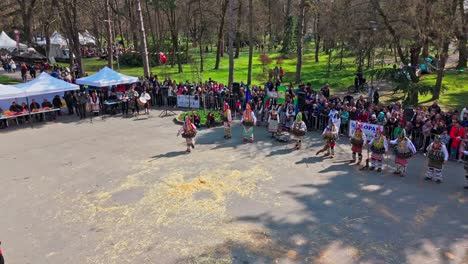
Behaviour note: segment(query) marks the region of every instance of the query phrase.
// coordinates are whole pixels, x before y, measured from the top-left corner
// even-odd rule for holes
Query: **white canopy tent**
[[[64,91],[78,90],[80,86],[69,83],[59,79],[55,78],[44,72],[30,82],[14,85],[0,85],[0,107],[4,110],[8,109],[14,100],[18,103],[29,102],[34,98],[39,104],[45,99],[51,102],[55,95],[59,95],[62,97]],[[20,99],[24,99],[21,102]]]
[[[109,86],[134,83],[139,81],[137,77],[128,76],[117,72],[111,69],[106,66],[99,71],[95,74],[90,76],[81,78],[76,80],[76,83],[82,85],[87,85],[95,87],[105,87]]]
[[[64,91],[78,90],[79,86],[75,84],[69,83],[51,76],[48,73],[44,72],[34,79],[29,82],[16,85],[14,86],[25,92],[27,96],[34,96],[48,94],[52,93],[56,94],[66,92]]]
[[[11,102],[15,101],[20,98],[24,98],[26,97],[26,93],[20,89],[19,89],[12,85],[4,85],[0,84],[0,106],[4,111],[9,109]]]
[[[11,49],[17,48],[17,44],[15,40],[11,39],[3,30],[0,34],[0,48],[13,50]],[[24,44],[20,44],[20,48],[26,49],[28,47]]]
[[[67,47],[68,45],[66,38],[56,31],[50,36],[50,44],[53,45],[57,45],[61,47]],[[87,31],[86,30],[83,34],[79,33],[79,40],[81,45],[94,44],[95,44],[95,40],[93,36]],[[46,44],[46,40],[41,40],[43,41],[38,41],[38,45],[43,46],[47,45]]]

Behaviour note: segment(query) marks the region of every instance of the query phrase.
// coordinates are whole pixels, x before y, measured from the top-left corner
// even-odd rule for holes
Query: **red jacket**
[[[451,129],[450,133],[450,137],[452,140],[451,148],[458,148],[460,145],[462,141],[466,137],[464,128],[462,127],[461,126],[458,130],[455,125]],[[459,137],[461,138],[456,138]]]
[[[365,123],[369,122],[369,118],[370,118],[369,114],[366,110],[362,110],[359,114],[358,117],[358,121],[363,122],[367,122]]]

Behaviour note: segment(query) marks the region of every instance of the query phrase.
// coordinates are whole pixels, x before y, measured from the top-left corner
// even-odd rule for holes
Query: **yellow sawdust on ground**
[[[233,221],[229,217],[227,210],[230,195],[254,198],[265,197],[259,190],[259,184],[273,179],[261,166],[255,166],[245,170],[234,170],[225,165],[208,170],[204,170],[195,175],[191,175],[182,169],[173,169],[165,176],[157,175],[158,168],[153,164],[146,162],[139,167],[141,171],[126,177],[120,185],[111,190],[102,190],[96,193],[84,194],[72,201],[68,216],[63,218],[71,224],[84,224],[94,229],[100,230],[100,240],[97,244],[94,255],[91,253],[87,263],[131,263],[137,260],[144,260],[150,251],[158,252],[175,251],[176,255],[183,257],[200,255],[206,251],[206,247],[197,241],[209,241],[213,243],[222,243],[226,241],[232,241],[253,246],[259,243],[251,226]],[[145,190],[139,199],[127,204],[116,204],[112,196],[124,190],[131,191],[137,187]],[[148,182],[149,175],[153,176],[153,182]]]

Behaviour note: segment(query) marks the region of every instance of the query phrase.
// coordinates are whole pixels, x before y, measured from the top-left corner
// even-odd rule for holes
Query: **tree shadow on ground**
[[[390,176],[386,173],[368,172],[360,171],[358,166],[351,166],[338,161],[322,165],[327,167],[317,173],[311,172],[301,176],[310,178],[310,184],[306,180],[297,184],[291,183],[288,188],[279,195],[281,201],[289,201],[287,207],[274,208],[258,214],[253,213],[235,218],[234,222],[247,223],[264,228],[247,234],[253,238],[248,241],[227,241],[210,248],[200,255],[179,259],[176,263],[210,263],[214,258],[220,263],[373,263],[381,264],[420,263],[468,263],[468,233],[466,229],[468,225],[467,194],[460,187],[452,182],[439,185],[421,181],[419,175],[421,168],[413,165],[407,178]],[[309,157],[295,162],[299,164],[320,162],[322,157]],[[322,175],[334,175],[328,177]]]

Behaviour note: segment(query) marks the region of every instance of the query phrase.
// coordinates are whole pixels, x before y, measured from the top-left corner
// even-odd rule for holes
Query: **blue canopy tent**
[[[76,83],[80,85],[86,85],[96,87],[105,87],[124,84],[129,84],[134,83],[139,81],[137,77],[128,76],[117,72],[111,69],[106,66],[96,73],[90,76],[77,79]]]

